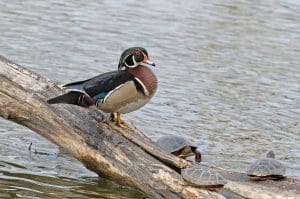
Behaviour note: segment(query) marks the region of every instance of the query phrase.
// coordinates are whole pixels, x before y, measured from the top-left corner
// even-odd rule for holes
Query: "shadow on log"
[[[76,158],[82,162],[86,167],[103,177],[110,179],[118,183],[135,187],[155,198],[223,198],[227,196],[229,198],[276,198],[288,198],[286,197],[295,198],[299,195],[300,184],[298,179],[287,179],[280,181],[270,183],[258,183],[250,182],[248,178],[243,174],[228,171],[217,168],[229,181],[221,192],[213,192],[186,185],[178,172],[182,168],[189,167],[191,163],[167,153],[156,147],[151,140],[140,131],[128,123],[126,128],[122,128],[117,127],[112,123],[106,121],[107,115],[96,109],[92,108],[87,109],[71,105],[60,104],[58,105],[50,105],[46,103],[46,100],[63,92],[56,84],[0,56],[0,116],[7,119],[27,127],[38,133],[66,150]]]

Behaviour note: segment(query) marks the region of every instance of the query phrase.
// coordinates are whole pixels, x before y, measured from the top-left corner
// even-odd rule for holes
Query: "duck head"
[[[125,69],[132,68],[136,67],[140,65],[145,66],[155,66],[155,64],[149,60],[148,55],[148,53],[146,49],[141,47],[133,47],[125,50],[121,55],[118,67],[118,70],[121,70],[125,68]]]

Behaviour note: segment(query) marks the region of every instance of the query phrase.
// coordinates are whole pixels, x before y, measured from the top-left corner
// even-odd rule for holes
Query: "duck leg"
[[[115,115],[116,114],[112,113],[110,115],[110,119],[109,117],[110,121],[115,121]]]
[[[121,119],[121,114],[117,112],[115,116],[115,113],[111,113],[110,115],[110,119],[111,121],[115,121],[117,126],[120,127],[125,127],[122,120]]]
[[[117,112],[116,125],[120,127],[122,127],[122,125],[121,122],[122,124],[120,113]]]

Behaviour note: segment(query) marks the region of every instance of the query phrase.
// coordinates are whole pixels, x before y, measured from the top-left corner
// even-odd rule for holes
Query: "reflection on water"
[[[2,127],[0,132],[1,136],[0,173],[0,198],[32,197],[33,198],[111,198],[141,198],[145,197],[142,193],[131,188],[121,186],[99,177],[94,173],[89,171],[76,160],[55,145],[49,142],[42,137],[30,131],[8,121],[1,120]],[[29,143],[33,143],[30,152],[28,149]],[[39,153],[46,153],[49,155],[39,155]]]
[[[183,134],[195,141],[203,152],[204,161],[242,171],[249,163],[269,149],[274,149],[278,159],[288,166],[287,175],[300,178],[300,140],[299,136],[300,106],[300,59],[299,52],[300,46],[299,1],[294,0],[284,1],[196,1],[143,1],[125,0],[122,4],[111,1],[80,1],[70,0],[62,2],[58,1],[42,1],[30,0],[23,3],[4,0],[0,2],[0,53],[17,62],[49,78],[61,83],[84,79],[106,71],[116,69],[121,51],[131,46],[142,46],[147,48],[151,59],[157,64],[155,71],[159,80],[158,92],[149,105],[138,111],[126,115],[126,118],[145,131],[154,139],[164,134]],[[107,194],[107,197],[136,197],[137,191],[118,187],[110,182],[103,182],[72,158],[30,131],[0,119],[0,173],[0,187],[7,195],[28,194],[48,197],[60,193],[60,188],[72,196],[89,196],[88,194]],[[27,148],[30,142],[39,150],[52,154],[48,156],[36,156],[28,154]]]
[[[70,179],[68,178],[58,178],[19,173],[6,173],[4,172],[0,179],[0,188],[1,192],[0,194],[0,198],[14,198],[18,197],[31,198],[125,198],[123,199],[132,198],[147,198],[139,192],[138,192],[130,188],[125,188],[97,177],[91,178]]]

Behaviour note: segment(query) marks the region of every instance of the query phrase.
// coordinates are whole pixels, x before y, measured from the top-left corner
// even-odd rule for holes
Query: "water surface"
[[[274,150],[278,159],[288,167],[286,175],[300,178],[300,22],[300,2],[295,0],[283,1],[176,1],[143,1],[127,0],[120,3],[113,1],[83,1],[69,0],[62,2],[57,0],[49,1],[29,0],[25,2],[6,0],[1,0],[0,5],[0,54],[38,73],[59,83],[81,80],[98,74],[116,69],[120,55],[124,49],[133,46],[142,46],[148,49],[150,59],[158,65],[154,70],[159,80],[159,87],[157,93],[151,102],[140,110],[126,115],[125,118],[133,123],[154,139],[166,134],[176,134],[185,136],[197,143],[203,154],[203,161],[242,171],[254,160],[270,149]],[[74,197],[135,198],[144,196],[137,191],[99,178],[66,153],[28,129],[0,119],[0,191],[3,197],[22,197],[53,198],[63,196]],[[27,147],[32,142],[33,148],[51,154],[46,156],[29,153]]]

